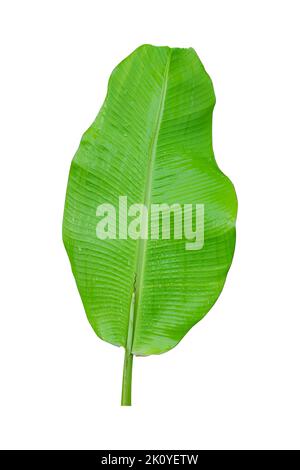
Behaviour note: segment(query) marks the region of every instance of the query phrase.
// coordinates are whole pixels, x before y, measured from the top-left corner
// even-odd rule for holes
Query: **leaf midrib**
[[[132,351],[134,336],[141,297],[141,293],[143,284],[147,246],[147,239],[139,238],[137,242],[135,277],[132,296],[129,316],[127,338],[126,345],[126,349]],[[154,130],[149,148],[149,156],[143,205],[148,209],[151,199],[153,174],[156,155],[157,144],[164,110],[167,88],[169,71],[172,52],[170,48],[165,69],[160,100],[157,114],[155,122]],[[141,227],[141,233],[144,233],[144,227]]]

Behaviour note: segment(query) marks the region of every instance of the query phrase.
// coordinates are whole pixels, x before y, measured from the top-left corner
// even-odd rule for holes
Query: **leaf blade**
[[[113,71],[109,84],[107,98],[95,121],[84,136],[71,166],[64,217],[64,240],[81,297],[89,320],[98,336],[113,344],[126,346],[128,338],[129,313],[133,293],[136,288],[132,353],[142,355],[165,352],[176,345],[189,329],[203,317],[215,302],[222,290],[233,255],[235,240],[236,197],[232,184],[219,169],[214,158],[212,146],[212,115],[215,99],[211,81],[194,50],[159,48],[144,45],[135,51]],[[205,203],[205,246],[199,253],[185,250],[185,240],[176,241],[110,240],[99,242],[95,236],[96,217],[95,210],[98,204],[109,202],[117,206],[118,195],[128,195],[128,204],[139,202],[150,203]]]

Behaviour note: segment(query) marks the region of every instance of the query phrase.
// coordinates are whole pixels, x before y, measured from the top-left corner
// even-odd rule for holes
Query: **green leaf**
[[[145,45],[138,48],[115,68],[110,78],[106,99],[95,121],[84,134],[71,166],[66,197],[63,227],[63,239],[89,322],[98,336],[108,342],[125,348],[122,404],[130,404],[132,356],[164,353],[174,347],[195,323],[202,319],[216,301],[223,287],[233,256],[235,241],[235,226],[237,202],[233,185],[217,166],[212,149],[212,116],[215,100],[212,82],[194,50]],[[204,204],[204,244],[202,249],[186,249],[187,238],[151,239],[149,223],[147,239],[120,238],[119,228],[125,221],[125,212],[119,210],[119,196],[127,196],[128,207],[137,203],[144,204],[150,212],[151,204]],[[105,203],[116,207],[117,233],[116,239],[99,240],[96,234],[99,218],[96,207]],[[171,218],[171,230],[175,220]]]

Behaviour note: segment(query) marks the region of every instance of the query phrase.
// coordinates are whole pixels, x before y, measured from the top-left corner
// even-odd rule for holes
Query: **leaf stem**
[[[143,283],[147,245],[147,240],[139,239],[137,244],[136,265],[134,284],[129,316],[129,320],[125,353],[123,372],[122,395],[121,406],[131,406],[131,393],[132,371],[132,363],[133,359],[132,348],[134,336],[134,332],[136,325],[136,319],[138,308],[141,298],[141,291]],[[144,198],[144,205],[148,210],[151,199],[152,183],[158,138],[162,121],[167,91],[169,70],[171,61],[172,49],[170,49],[165,69],[160,99],[154,130],[149,149],[149,156],[147,176]]]
[[[125,350],[124,362],[123,371],[122,394],[121,403],[122,406],[131,406],[131,394],[132,372],[132,365],[133,361],[132,346],[133,337],[134,319],[135,297],[135,285],[132,295],[130,309],[128,328],[127,335],[127,340]]]
[[[132,375],[133,355],[126,347],[125,352],[124,360],[123,373],[122,392],[121,405],[124,406],[131,406],[131,393]]]

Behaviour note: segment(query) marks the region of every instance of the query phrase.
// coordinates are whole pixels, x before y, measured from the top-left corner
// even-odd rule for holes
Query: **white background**
[[[300,107],[299,24],[299,2],[290,0],[208,1],[195,0],[105,1],[82,0],[20,1],[1,1],[0,22],[1,215],[0,434],[0,448],[25,449],[140,449],[213,449],[300,448],[300,414],[299,201],[299,111]],[[120,400],[123,351],[99,340],[87,322],[61,239],[62,214],[69,166],[82,134],[92,122],[104,98],[109,74],[118,62],[143,43],[195,48],[213,80],[217,99],[214,117],[214,149],[219,165],[235,184],[239,200],[238,234],[235,258],[223,293],[211,312],[190,332],[174,350],[163,355],[134,359],[133,408],[119,407]]]

